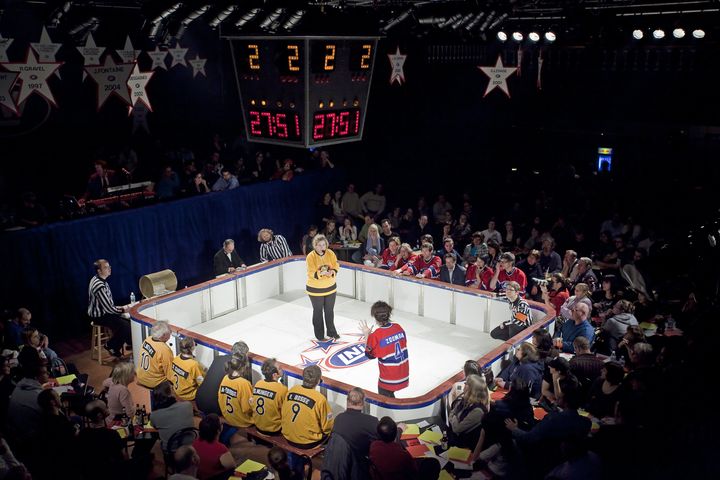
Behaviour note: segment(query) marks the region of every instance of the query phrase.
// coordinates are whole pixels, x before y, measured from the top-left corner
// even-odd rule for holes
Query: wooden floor
[[[96,358],[92,361],[89,348],[90,340],[89,338],[61,342],[53,346],[61,357],[68,363],[73,363],[81,373],[89,374],[89,384],[94,387],[96,392],[99,392],[103,381],[110,376],[115,361],[108,355],[103,357],[103,365],[99,364]],[[246,438],[236,435],[232,440],[230,450],[237,461],[241,463],[248,458],[267,465],[267,453],[270,448],[250,442]],[[165,467],[159,443],[158,441],[153,448],[154,460],[153,470],[147,479],[153,480],[164,477]],[[150,404],[149,391],[133,383],[128,386],[133,396],[133,403],[146,406],[147,411],[150,411]],[[317,457],[313,462],[313,479],[320,479],[319,475],[322,459]],[[201,418],[196,417],[196,427]]]

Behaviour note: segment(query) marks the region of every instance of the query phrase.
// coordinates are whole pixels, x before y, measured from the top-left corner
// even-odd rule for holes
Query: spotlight
[[[238,7],[236,5],[232,5],[219,12],[211,22],[209,22],[209,26],[214,29],[216,28],[232,14]]]
[[[528,36],[531,41],[534,42],[538,42],[540,39],[540,35],[536,32],[530,32]]]
[[[455,30],[459,28],[468,22],[474,15],[473,13],[468,13],[459,20],[454,23],[451,27],[454,31]]]
[[[462,14],[458,13],[450,17],[443,22],[439,24],[439,28],[443,29],[458,21],[462,18]]]
[[[260,24],[260,29],[267,29],[284,13],[285,9],[283,8],[276,8],[273,12],[268,15]]]
[[[402,22],[409,17],[412,11],[412,7],[399,15],[395,18],[390,20],[387,24],[382,27],[381,31],[384,33],[388,32],[391,29]]]
[[[524,37],[522,33],[518,32],[514,32],[512,35],[512,37],[515,41],[520,42],[522,41]]]
[[[695,29],[692,33],[693,37],[697,39],[703,39],[705,36],[705,31],[701,29]]]
[[[635,29],[632,34],[633,38],[637,40],[641,40],[644,36],[643,31],[638,29]]]
[[[544,34],[546,40],[551,43],[555,41],[556,39],[557,38],[555,33],[551,31],[549,31]]]
[[[283,29],[289,31],[293,29],[302,19],[305,13],[305,10],[298,10],[289,17],[283,25]]]
[[[681,28],[675,28],[673,31],[673,36],[678,39],[681,39],[685,37],[685,30]]]
[[[252,20],[260,13],[261,9],[259,8],[253,8],[243,15],[235,24],[236,27],[242,27]]]
[[[470,31],[474,29],[480,22],[485,15],[485,12],[481,12],[477,14],[473,20],[468,23],[465,27],[467,31]]]
[[[502,42],[503,42],[507,41],[508,37],[507,33],[506,33],[503,31],[499,31],[497,34],[497,38]]]
[[[664,38],[665,36],[665,32],[661,29],[657,29],[652,32],[653,38],[654,38],[659,40]]]
[[[507,13],[503,13],[503,14],[496,18],[488,28],[491,30],[495,29],[498,26],[507,18],[508,18],[509,14]]]

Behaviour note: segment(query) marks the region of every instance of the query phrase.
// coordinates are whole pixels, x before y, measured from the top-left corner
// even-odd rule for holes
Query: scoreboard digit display
[[[378,37],[226,37],[229,42],[239,93],[247,138],[249,142],[271,143],[304,148],[361,140],[378,41]]]

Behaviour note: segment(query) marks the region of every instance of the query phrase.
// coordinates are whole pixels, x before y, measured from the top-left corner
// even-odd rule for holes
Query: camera
[[[549,281],[547,279],[541,278],[537,278],[533,277],[532,280],[540,287],[547,287]]]

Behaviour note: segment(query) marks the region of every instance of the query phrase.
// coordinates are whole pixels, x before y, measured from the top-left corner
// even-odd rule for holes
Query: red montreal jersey
[[[392,271],[398,268],[397,263],[398,255],[391,253],[390,248],[386,248],[382,253],[382,260],[380,265],[382,268],[386,268]]]
[[[426,261],[422,255],[417,255],[415,259],[410,263],[408,265],[414,275],[421,274],[426,278],[437,279],[439,275],[442,264],[442,261],[439,256],[433,255],[429,261]]]
[[[377,358],[379,367],[379,386],[386,390],[393,391],[401,390],[409,385],[409,364],[405,331],[398,324],[390,323],[388,325],[378,328],[369,335],[366,344],[366,356],[370,358]]]
[[[486,266],[482,271],[479,285],[474,285],[478,288],[482,290],[491,291],[490,283],[494,274],[494,272],[492,268]],[[466,274],[466,286],[472,286],[477,280],[476,276],[477,272],[477,266],[474,264],[470,264],[467,269]]]
[[[414,253],[411,253],[408,258],[409,259],[404,259],[400,256],[398,256],[396,260],[396,264],[394,270],[403,270],[409,268],[408,265],[412,263],[415,260],[416,256]]]
[[[504,292],[508,282],[513,281],[517,282],[520,286],[520,294],[524,295],[527,285],[527,281],[526,276],[524,272],[518,268],[514,267],[509,275],[504,269],[501,269],[498,278],[497,287],[500,292]]]

